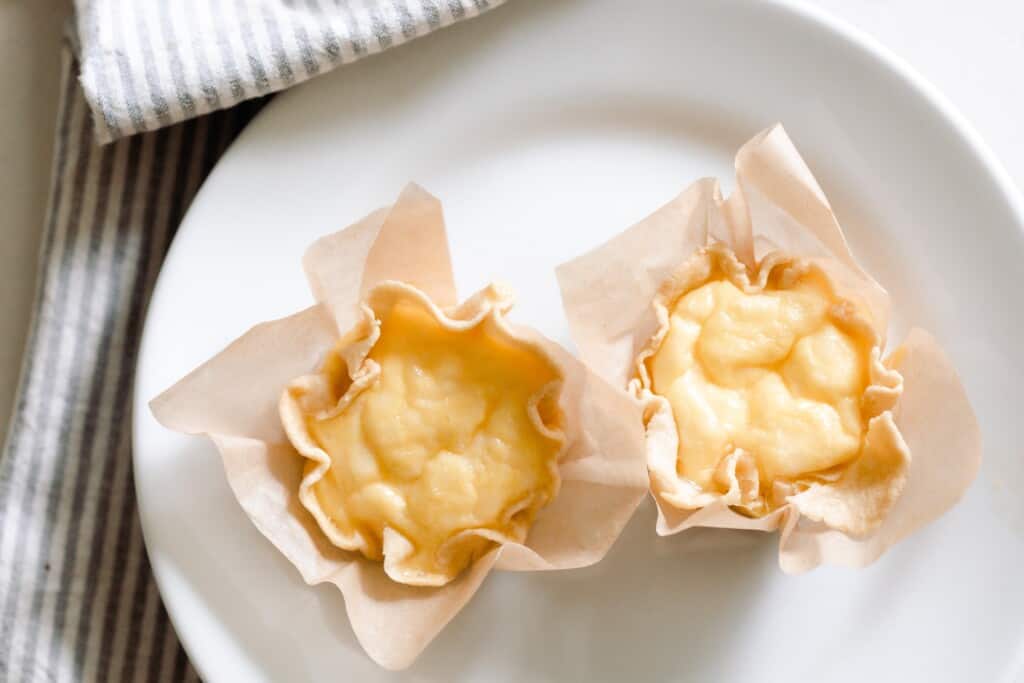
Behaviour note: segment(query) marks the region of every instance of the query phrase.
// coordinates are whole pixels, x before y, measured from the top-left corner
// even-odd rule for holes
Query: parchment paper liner
[[[747,141],[735,156],[737,190],[725,200],[715,179],[700,179],[664,207],[599,247],[559,267],[557,273],[572,334],[584,362],[615,386],[624,387],[635,377],[637,357],[658,331],[660,325],[654,303],[661,290],[697,252],[712,245],[723,245],[751,270],[764,260],[796,258],[825,271],[837,295],[853,302],[878,333],[879,348],[884,348],[889,309],[888,294],[855,261],[825,195],[780,124]],[[956,372],[932,336],[916,328],[884,363],[903,377],[902,393],[891,408],[892,420],[910,453],[903,490],[878,529],[856,538],[801,516],[788,504],[759,519],[735,513],[720,499],[696,510],[678,509],[653,492],[659,511],[657,530],[663,536],[700,526],[770,531],[780,529],[780,567],[794,574],[824,563],[861,567],[874,561],[891,545],[954,506],[975,476],[981,457],[980,430]],[[648,440],[648,460],[653,450],[675,447]]]
[[[297,498],[305,460],[289,444],[278,415],[278,402],[287,383],[316,369],[329,349],[360,320],[359,304],[373,286],[394,280],[416,288],[442,309],[452,309],[457,302],[440,203],[418,186],[408,185],[392,208],[379,210],[346,229],[315,242],[307,252],[304,265],[317,304],[289,317],[258,325],[151,402],[151,410],[161,423],[180,432],[208,435],[220,450],[230,487],[253,524],[293,563],[308,584],[330,582],[341,590],[355,635],[370,657],[388,669],[406,668],[471,597],[491,568],[519,571],[574,568],[594,563],[606,553],[647,491],[640,409],[624,394],[592,374],[562,348],[526,327],[508,325],[519,338],[540,346],[558,365],[565,380],[562,396],[568,444],[559,466],[561,484],[558,496],[539,513],[524,544],[505,543],[477,560],[457,579],[442,587],[407,586],[388,579],[381,565],[332,545]]]

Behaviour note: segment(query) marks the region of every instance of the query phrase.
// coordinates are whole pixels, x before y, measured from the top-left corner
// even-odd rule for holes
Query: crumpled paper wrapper
[[[613,385],[637,391],[637,360],[664,326],[655,304],[668,285],[703,250],[724,248],[755,273],[766,263],[795,259],[823,270],[837,295],[855,304],[861,317],[876,330],[878,349],[884,349],[889,312],[889,295],[855,261],[828,200],[780,124],[757,135],[740,149],[735,159],[737,190],[723,199],[716,179],[701,179],[650,216],[594,250],[560,266],[557,273],[572,334],[585,363]],[[652,476],[652,494],[658,506],[657,533],[665,536],[698,526],[769,531],[780,530],[779,565],[787,573],[800,573],[823,563],[859,567],[873,562],[891,545],[942,514],[957,502],[976,475],[981,456],[981,433],[963,387],[948,358],[928,332],[914,328],[900,347],[875,369],[890,376],[880,379],[879,395],[887,395],[889,404],[882,407],[903,441],[893,449],[904,453],[896,498],[881,521],[864,534],[848,534],[800,514],[793,500],[762,517],[748,517],[733,510],[722,495],[695,508],[682,508],[668,501]],[[645,423],[649,468],[653,473],[658,461],[675,457],[679,435],[667,439],[663,415],[646,403]],[[828,510],[828,500],[814,502],[820,513]]]
[[[487,552],[451,583],[438,587],[412,586],[393,581],[384,572],[383,565],[332,545],[298,498],[305,460],[296,452],[284,432],[278,410],[283,389],[296,378],[315,371],[340,338],[360,322],[360,303],[374,286],[394,280],[419,290],[441,309],[455,310],[457,301],[440,202],[420,188],[410,184],[391,208],[378,210],[345,230],[315,242],[307,252],[304,265],[317,304],[289,317],[259,324],[150,403],[153,413],[164,426],[186,433],[208,435],[220,451],[230,486],[244,511],[264,536],[293,563],[308,584],[332,583],[341,591],[355,635],[370,657],[387,669],[405,669],[472,596],[491,569],[522,571],[576,568],[592,564],[604,556],[648,490],[640,410],[625,393],[606,384],[556,344],[527,328],[509,325],[517,336],[542,348],[557,364],[564,378],[560,404],[565,415],[567,445],[559,464],[561,485],[557,496],[539,512],[524,543],[505,543]]]

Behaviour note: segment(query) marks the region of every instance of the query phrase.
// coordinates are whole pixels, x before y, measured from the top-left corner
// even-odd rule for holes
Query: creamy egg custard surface
[[[676,474],[694,483],[701,491],[725,494],[731,484],[724,465],[734,453],[750,457],[757,469],[757,491],[747,491],[740,511],[760,516],[785,503],[783,495],[799,490],[801,479],[833,477],[862,453],[869,422],[863,410],[875,339],[850,303],[836,298],[826,278],[817,270],[792,266],[773,270],[761,288],[752,287],[727,276],[728,269],[716,269],[709,277],[666,302],[667,328],[657,348],[644,359],[645,379],[652,393],[668,400],[679,438]]]
[[[319,372],[329,394],[340,398],[332,409],[305,416],[306,435],[327,457],[330,464],[309,461],[306,474],[322,468],[305,501],[335,544],[384,562],[390,576],[408,584],[441,585],[451,580],[477,557],[501,541],[523,542],[537,512],[558,493],[557,460],[564,444],[557,401],[558,371],[539,350],[506,334],[488,319],[466,330],[446,325],[423,301],[402,298],[378,316],[380,334],[364,358],[364,379],[350,380],[341,345]]]

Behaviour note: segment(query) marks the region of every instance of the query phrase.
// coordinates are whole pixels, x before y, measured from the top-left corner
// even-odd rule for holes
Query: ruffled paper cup
[[[379,210],[348,228],[312,244],[303,263],[317,304],[289,317],[259,324],[151,402],[151,410],[162,424],[177,431],[208,436],[218,447],[233,494],[256,527],[298,570],[307,584],[332,583],[341,591],[355,636],[371,658],[389,670],[406,668],[473,595],[491,569],[522,571],[579,568],[602,559],[647,492],[640,408],[628,396],[591,373],[562,348],[531,329],[509,323],[504,317],[512,301],[502,288],[488,287],[458,306],[440,202],[420,188],[410,184],[391,208]],[[335,545],[300,498],[309,454],[301,455],[288,438],[279,415],[283,394],[300,378],[314,376],[341,339],[367,324],[366,301],[389,294],[415,297],[454,325],[497,324],[506,335],[539,350],[559,369],[558,400],[564,444],[557,464],[559,485],[557,495],[539,511],[523,543],[493,537],[494,545],[453,580],[441,586],[408,585],[389,577],[383,564]],[[361,347],[355,343],[350,369],[357,374],[372,342],[370,334]]]
[[[557,274],[572,335],[586,364],[614,386],[627,388],[643,408],[645,446],[652,493],[658,508],[657,534],[670,535],[698,526],[769,531],[780,530],[779,559],[783,571],[796,574],[824,563],[858,567],[874,562],[889,546],[941,515],[958,501],[976,475],[981,455],[980,429],[955,370],[935,340],[923,330],[913,329],[900,347],[884,358],[889,312],[889,295],[856,263],[826,197],[781,125],[757,134],[739,150],[735,159],[737,187],[732,196],[723,199],[716,179],[700,179],[660,210],[592,251],[560,266]],[[780,270],[819,271],[845,309],[846,322],[864,328],[872,340],[869,385],[860,402],[868,425],[861,455],[847,466],[798,489],[771,491],[782,504],[762,516],[740,513],[759,481],[756,466],[749,455],[739,453],[723,458],[715,475],[727,492],[705,491],[676,472],[680,436],[667,400],[651,392],[644,361],[658,348],[668,329],[669,307],[681,295],[718,274],[749,294],[763,290],[772,272]]]

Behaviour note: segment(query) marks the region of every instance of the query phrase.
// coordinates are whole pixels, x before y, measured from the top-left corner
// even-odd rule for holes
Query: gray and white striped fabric
[[[239,103],[244,100],[274,92],[344,64],[404,42],[501,4],[500,0],[77,0],[79,33],[82,39],[82,85],[95,117],[97,137],[104,142],[133,133],[151,130]]]
[[[75,84],[75,62],[67,48],[49,207],[42,239],[36,308],[30,332],[19,392],[0,469],[0,680],[182,680],[189,668],[160,604],[144,552],[131,479],[130,400],[136,350],[148,296],[174,229],[203,178],[249,114],[236,109],[100,147],[94,144],[88,106]]]
[[[194,194],[227,145],[262,105],[263,98],[195,119],[189,117],[282,87],[356,56],[356,43],[364,55],[477,11],[457,2],[421,1],[411,23],[392,23],[411,2],[347,3],[270,1],[187,0],[80,0],[78,26],[91,25],[92,36],[81,34],[81,71],[73,39],[65,47],[63,81],[48,212],[44,223],[35,306],[14,413],[0,459],[0,681],[180,681],[197,679],[164,612],[147,563],[136,508],[131,469],[131,393],[137,349],[149,295],[170,240]],[[200,15],[184,19],[207,26],[208,13],[216,13],[216,40],[198,32],[186,48],[178,14],[184,8]],[[97,144],[93,113],[102,111],[97,130],[108,145]],[[252,16],[261,16],[260,38],[253,39]],[[264,41],[273,22],[278,38]]]

